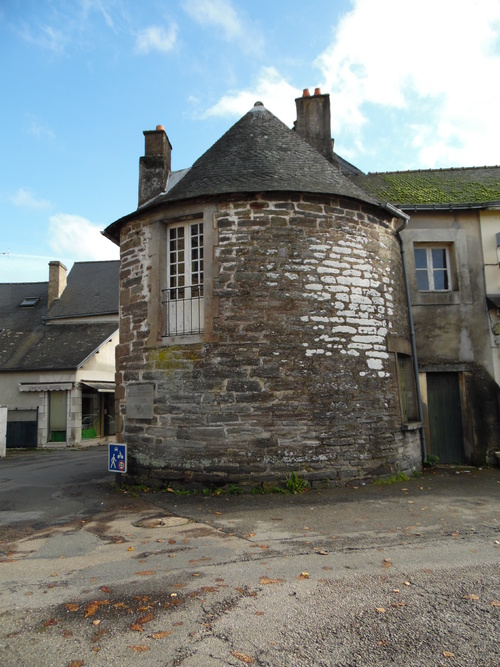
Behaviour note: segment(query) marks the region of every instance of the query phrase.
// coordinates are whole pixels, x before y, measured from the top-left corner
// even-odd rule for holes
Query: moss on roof
[[[500,166],[454,169],[424,170],[400,172],[370,173],[366,175],[358,175],[351,178],[356,184],[383,201],[388,201],[398,206],[483,204],[487,202],[500,201]]]

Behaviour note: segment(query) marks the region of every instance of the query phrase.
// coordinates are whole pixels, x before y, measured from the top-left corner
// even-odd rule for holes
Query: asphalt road
[[[106,472],[105,450],[32,455],[0,461],[0,666],[5,667],[63,667],[137,665],[169,667],[216,667],[249,664],[270,667],[334,666],[351,667],[405,666],[496,667],[500,664],[500,470],[438,470],[401,483],[328,489],[295,495],[184,496],[167,493],[120,492],[111,487],[114,476]]]

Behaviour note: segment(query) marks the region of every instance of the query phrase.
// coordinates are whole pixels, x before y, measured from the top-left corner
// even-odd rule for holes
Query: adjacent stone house
[[[354,176],[353,180],[373,195],[392,202],[411,216],[407,229],[402,233],[415,327],[421,390],[427,429],[427,453],[438,457],[441,463],[465,463],[478,465],[495,462],[494,452],[500,448],[499,416],[499,339],[494,336],[497,329],[500,334],[500,273],[497,247],[500,243],[500,217],[500,167],[426,170],[378,173]]]
[[[6,434],[2,434],[7,447],[54,447],[75,446],[84,441],[104,441],[115,436],[114,405],[115,348],[118,341],[118,261],[90,262],[76,262],[68,275],[65,265],[56,261],[49,264],[49,282],[0,284],[0,405],[7,408]]]
[[[422,467],[421,435],[410,328],[399,234],[408,222],[406,215],[354,184],[341,171],[349,166],[334,155],[331,142],[329,97],[317,91],[311,98],[307,92],[297,100],[297,124],[293,132],[259,102],[187,170],[171,173],[171,146],[163,127],[145,133],[145,153],[140,162],[139,209],[108,226],[105,235],[120,245],[120,343],[117,349],[117,400],[121,421],[119,438],[128,444],[130,476],[155,483],[216,484],[282,480],[293,470],[313,482],[326,480],[338,484]]]

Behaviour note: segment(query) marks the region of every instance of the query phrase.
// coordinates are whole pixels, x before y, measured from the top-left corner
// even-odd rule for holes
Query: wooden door
[[[459,380],[458,373],[427,373],[428,410],[429,418],[430,442],[429,453],[439,457],[439,462],[445,464],[465,464]]]

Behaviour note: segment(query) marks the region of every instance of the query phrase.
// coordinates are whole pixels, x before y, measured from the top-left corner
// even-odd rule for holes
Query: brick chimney
[[[50,307],[55,299],[59,299],[65,288],[67,283],[67,267],[59,261],[51,261],[49,264],[49,274],[48,297],[48,307]]]
[[[140,158],[139,171],[139,198],[138,205],[140,206],[165,191],[168,177],[171,170],[171,155],[172,147],[166,134],[163,126],[158,125],[155,130],[143,132],[145,139],[145,155]]]
[[[331,136],[331,125],[330,98],[328,94],[322,94],[320,89],[316,88],[313,96],[311,96],[308,89],[304,89],[302,97],[295,100],[297,113],[297,119],[295,125],[295,131],[306,141],[328,160],[333,164],[337,165],[333,152],[333,142]]]

